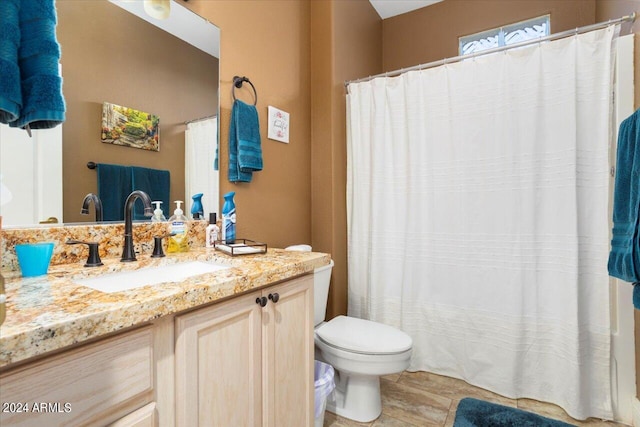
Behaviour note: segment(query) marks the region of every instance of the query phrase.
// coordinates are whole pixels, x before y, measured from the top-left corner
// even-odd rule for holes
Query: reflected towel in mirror
[[[163,202],[161,207],[166,218],[170,218],[170,206],[169,202],[170,196],[170,172],[167,170],[160,170],[135,166],[131,167],[132,173],[132,190],[141,190],[148,194],[153,201],[161,201]],[[134,206],[134,220],[150,220],[144,214],[143,205],[137,202]]]
[[[103,221],[120,221],[124,220],[124,207],[126,199],[132,191],[132,174],[131,167],[111,164],[97,164],[96,168],[97,174],[98,195],[102,202],[103,208]]]

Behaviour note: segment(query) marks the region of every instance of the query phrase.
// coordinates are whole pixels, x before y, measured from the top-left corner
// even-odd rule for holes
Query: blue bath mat
[[[573,425],[514,408],[505,406],[471,398],[465,398],[460,401],[457,409],[453,427],[566,427]]]

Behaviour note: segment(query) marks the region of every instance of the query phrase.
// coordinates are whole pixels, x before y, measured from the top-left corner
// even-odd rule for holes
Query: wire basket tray
[[[222,240],[216,241],[214,243],[214,248],[229,255],[234,256],[254,254],[263,254],[267,252],[267,244],[258,242],[248,239],[235,239],[234,243],[228,243]]]

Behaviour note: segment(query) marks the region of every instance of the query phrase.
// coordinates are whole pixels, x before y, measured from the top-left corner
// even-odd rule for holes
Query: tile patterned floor
[[[424,372],[405,372],[398,374],[381,378],[381,388],[383,412],[378,419],[370,423],[360,423],[339,417],[329,412],[325,412],[324,427],[356,427],[360,426],[377,427],[409,427],[414,426],[427,427],[452,427],[458,402],[465,397],[473,397],[508,406],[515,407],[569,423],[577,426],[600,427],[626,427],[623,424],[592,419],[580,421],[571,418],[558,406],[529,399],[510,399],[471,385],[461,380]]]

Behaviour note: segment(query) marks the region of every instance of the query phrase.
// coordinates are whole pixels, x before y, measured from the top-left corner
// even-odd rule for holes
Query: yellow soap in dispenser
[[[187,252],[189,249],[187,234],[187,217],[183,214],[183,210],[181,208],[182,201],[175,201],[176,205],[176,208],[173,215],[169,219],[169,231],[170,235],[168,241],[167,253]]]

